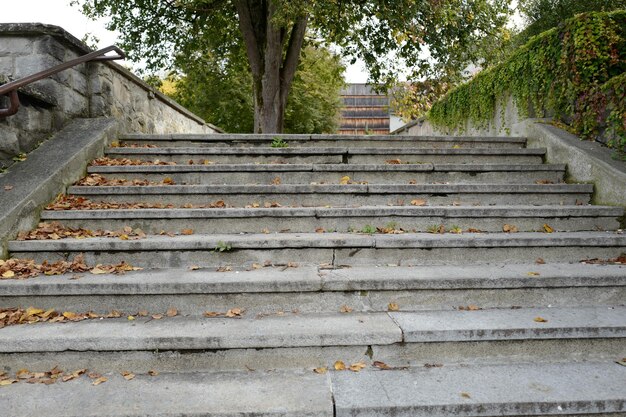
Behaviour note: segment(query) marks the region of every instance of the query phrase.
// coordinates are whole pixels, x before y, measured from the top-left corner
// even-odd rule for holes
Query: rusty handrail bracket
[[[0,96],[5,96],[9,95],[10,99],[10,104],[8,108],[4,109],[0,109],[0,118],[8,117],[17,113],[20,104],[17,92],[18,89],[34,82],[38,81],[65,70],[84,63],[92,61],[106,61],[123,59],[127,56],[121,49],[114,45],[102,49],[84,55],[80,57],[63,63],[39,72],[8,83],[0,86]],[[117,55],[105,55],[108,53],[114,51]]]

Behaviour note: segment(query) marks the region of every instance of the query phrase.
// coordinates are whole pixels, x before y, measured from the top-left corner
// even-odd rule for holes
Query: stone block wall
[[[75,118],[114,117],[118,122],[120,133],[212,133],[220,131],[147,84],[119,64],[111,61],[86,63],[64,71],[19,90],[21,106],[17,114],[0,120],[0,169],[10,165],[13,157],[30,151]],[[58,26],[39,24],[0,24],[0,83],[18,79],[91,52],[87,46]],[[0,97],[0,105],[7,106],[8,99]]]

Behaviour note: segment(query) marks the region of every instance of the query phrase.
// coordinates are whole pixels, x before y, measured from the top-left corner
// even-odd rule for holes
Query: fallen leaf
[[[623,359],[621,360],[616,361],[616,363],[622,366],[626,366],[626,356],[625,358],[621,358]]]
[[[216,312],[207,311],[203,313],[205,317],[210,317],[210,318],[214,317],[218,317],[222,315],[222,313]]]
[[[543,318],[539,316],[532,319],[536,322],[541,323],[547,322],[548,320]]]
[[[393,303],[393,302],[388,304],[388,311],[399,311],[399,305],[397,303]]]
[[[152,369],[148,371],[148,374],[151,376],[155,376],[159,375],[159,372],[156,370]]]
[[[106,274],[109,272],[99,267],[101,266],[97,266],[90,270],[90,273],[95,274]]]
[[[162,182],[163,182],[163,184],[173,185],[174,184],[174,180],[171,178],[169,177],[165,177],[167,178],[164,178]]]
[[[135,317],[131,315],[130,315],[126,318],[130,321],[131,321],[135,320]]]
[[[20,382],[16,379],[3,379],[5,380],[0,380],[0,386],[7,386],[12,384],[15,383]]]
[[[461,392],[461,397],[469,399],[471,398],[470,394],[466,392]]]
[[[386,164],[394,164],[394,165],[398,164],[402,164],[402,161],[399,159],[392,159],[390,160],[385,160]]]
[[[532,276],[540,276],[540,273],[538,272],[530,271],[532,272],[528,272],[527,275]]]
[[[194,234],[194,230],[192,229],[183,229],[181,232],[182,235],[190,235]]]
[[[518,228],[515,225],[505,224],[502,229],[504,233],[516,233],[518,232]]]
[[[155,320],[159,320],[163,318],[163,315],[161,314],[155,314],[150,317]]]
[[[334,369],[338,371],[341,371],[346,370],[346,367],[344,362],[339,360],[334,363]]]
[[[14,187],[10,185],[6,185],[5,187],[4,185],[4,190],[7,191],[9,191],[13,189]]]
[[[194,266],[190,266],[189,269],[189,270],[193,270],[192,271],[200,269],[200,267],[196,265],[192,265]]]
[[[546,263],[544,259],[542,258],[537,258],[535,262],[537,264],[544,264]]]
[[[350,365],[349,369],[354,372],[358,372],[367,366],[364,362],[358,362]]]
[[[553,233],[554,231],[554,229],[547,224],[545,224],[544,223],[543,228],[546,233]]]
[[[325,229],[321,227],[317,227],[315,230],[316,233],[325,233]]]
[[[242,316],[243,312],[243,310],[239,308],[232,308],[234,309],[229,309],[225,315],[225,316],[230,318],[234,317],[238,317]]]
[[[281,183],[281,178],[279,177],[275,177],[272,181],[271,183],[274,185],[280,185]]]
[[[353,310],[354,309],[346,305],[344,305],[340,308],[340,312],[343,313],[351,313]]]
[[[383,370],[387,370],[392,369],[390,366],[383,362],[379,361],[374,361],[373,364],[373,366],[379,369]]]
[[[92,383],[93,386],[96,386],[107,381],[109,379],[103,376],[94,380]]]
[[[178,312],[176,308],[169,308],[166,313],[167,317],[174,317],[178,315]]]
[[[350,183],[351,178],[348,176],[342,176],[339,183],[342,185],[346,185]]]
[[[327,368],[325,367],[317,367],[319,368],[314,368],[314,370],[313,371],[318,374],[323,374],[327,373]]]
[[[426,200],[420,199],[413,199],[415,200],[411,200],[411,205],[416,206],[424,206],[426,204]]]
[[[228,272],[232,271],[232,267],[230,266],[222,266],[217,268],[217,272]]]
[[[3,278],[11,278],[15,277],[15,273],[12,271],[11,270],[4,272],[2,275]]]
[[[120,373],[124,378],[125,380],[129,381],[135,378],[135,374],[129,371],[124,371]]]

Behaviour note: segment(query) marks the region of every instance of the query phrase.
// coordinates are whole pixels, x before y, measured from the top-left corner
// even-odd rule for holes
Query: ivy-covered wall
[[[436,126],[452,129],[463,130],[468,123],[479,128],[487,127],[496,114],[497,101],[505,97],[511,97],[522,117],[551,117],[564,123],[570,131],[586,139],[606,138],[610,146],[622,148],[626,145],[626,11],[621,10],[609,13],[589,13],[579,15],[532,39],[501,64],[477,74],[472,80],[456,88],[433,105],[428,115],[429,121]]]

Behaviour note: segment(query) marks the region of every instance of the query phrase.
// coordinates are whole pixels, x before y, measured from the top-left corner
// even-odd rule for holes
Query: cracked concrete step
[[[24,280],[0,280],[0,304],[5,308],[34,306],[46,310],[107,313],[114,309],[131,315],[142,309],[156,314],[175,306],[183,315],[200,315],[208,308],[223,312],[235,307],[246,309],[246,315],[273,314],[297,310],[304,313],[339,312],[344,305],[356,311],[387,311],[389,303],[397,304],[400,311],[445,310],[471,305],[487,308],[533,307],[549,305],[553,307],[619,305],[626,299],[626,265],[548,264],[534,264],[449,267],[358,267],[328,270],[305,266],[295,268],[265,267],[259,269],[226,271],[177,269],[145,270],[119,275],[70,274],[32,278]]]
[[[3,340],[0,352],[9,353],[80,351],[119,351],[253,349],[305,347],[391,345],[399,343],[421,343],[442,342],[455,343],[523,340],[566,339],[626,339],[626,307],[610,307],[539,308],[499,309],[472,311],[441,311],[329,314],[289,314],[247,318],[168,317],[158,320],[140,317],[132,321],[125,319],[99,319],[68,323],[49,323],[7,326],[0,330]]]
[[[252,415],[262,417],[372,417],[376,416],[417,417],[442,417],[451,415],[473,417],[515,416],[616,417],[623,415],[626,392],[626,372],[617,364],[608,361],[583,363],[544,364],[540,363],[512,363],[504,365],[464,366],[445,366],[437,368],[413,368],[381,371],[368,369],[357,373],[346,371],[318,375],[310,371],[218,372],[162,373],[154,377],[139,374],[129,382],[119,374],[109,371],[105,373],[108,381],[94,388],[86,376],[67,382],[50,385],[19,383],[0,389],[0,401],[13,417],[29,417],[44,409],[49,417],[80,417],[91,416],[132,417],[154,415],[171,417]]]
[[[105,375],[108,380],[95,388],[86,376],[68,382],[51,385],[21,383],[0,389],[0,403],[5,411],[10,410],[11,417],[23,417],[36,415],[45,410],[48,417],[87,417],[91,416],[128,417],[151,416],[176,417],[213,417],[236,416],[281,417],[310,417],[333,416],[332,394],[328,377],[310,372],[294,371],[277,373],[269,371],[256,373],[246,372],[200,373],[162,373],[157,376],[139,375],[127,382],[120,374],[105,370]]]
[[[249,148],[209,147],[172,147],[168,148],[107,148],[106,153],[109,157],[169,161],[188,164],[190,160],[197,164],[202,164],[206,161],[225,164],[240,163],[311,163],[380,164],[386,161],[399,159],[404,163],[482,163],[541,164],[546,151],[545,148],[527,149],[487,149],[479,148],[457,149],[385,148],[353,148],[337,147],[315,148],[311,147],[295,148],[267,148],[253,147]]]
[[[444,225],[448,230],[454,226],[464,230],[472,228],[487,232],[500,232],[505,224],[511,224],[523,231],[543,231],[546,224],[556,231],[613,230],[621,226],[617,218],[624,214],[624,210],[616,207],[588,206],[504,206],[472,207],[462,206],[420,207],[401,207],[315,208],[235,208],[213,209],[156,209],[43,211],[41,221],[59,221],[65,226],[91,229],[116,230],[126,227],[139,228],[149,234],[159,234],[162,230],[175,231],[191,228],[197,233],[220,233],[224,231],[254,233],[287,231],[294,232],[312,232],[319,228],[329,231],[345,232],[363,230],[366,226],[425,232],[434,225]]]
[[[172,147],[177,146],[187,147],[198,146],[230,146],[235,147],[270,146],[275,138],[280,138],[287,143],[289,147],[319,147],[328,145],[353,148],[358,147],[402,147],[447,148],[516,148],[525,147],[527,139],[519,137],[484,137],[440,136],[408,136],[386,135],[357,136],[339,135],[308,135],[304,134],[282,135],[253,135],[247,134],[243,135],[229,134],[212,135],[166,134],[162,135],[146,134],[134,134],[130,135],[122,135],[119,140],[120,143],[130,145],[151,145]]]
[[[429,206],[454,204],[465,205],[574,205],[587,204],[590,200],[593,189],[592,184],[439,184],[395,185],[358,184],[338,185],[282,184],[284,185],[177,185],[155,186],[72,186],[68,188],[68,194],[86,197],[93,200],[120,202],[148,202],[180,205],[191,204],[206,204],[221,200],[231,206],[245,206],[259,203],[261,207],[266,203],[276,203],[286,206],[345,206],[410,205],[413,199],[424,199]]]
[[[181,235],[176,237],[151,235],[141,240],[122,240],[115,238],[70,239],[29,241],[10,241],[8,247],[13,257],[53,261],[83,253],[88,264],[116,264],[123,260],[140,267],[158,268],[199,266],[204,267],[218,267],[228,265],[246,267],[269,260],[273,263],[297,262],[301,264],[364,265],[439,265],[453,262],[465,264],[498,263],[516,264],[532,262],[541,257],[547,262],[575,262],[590,258],[615,258],[626,251],[626,235],[610,232],[556,232],[551,234],[545,233],[439,234],[415,233],[396,235],[385,234],[373,235],[337,233],[314,233]]]
[[[538,363],[491,366],[447,367],[437,368],[363,372],[358,374],[341,372],[332,373],[331,378],[335,403],[335,417],[365,417],[384,416],[405,417],[480,416],[592,416],[622,416],[626,410],[626,370],[615,363],[599,363],[545,364]]]
[[[351,181],[382,184],[405,183],[434,183],[438,182],[457,183],[532,183],[538,181],[560,183],[564,181],[565,165],[533,164],[512,165],[508,164],[440,164],[364,165],[352,164],[348,167],[344,164],[285,164],[281,165],[243,164],[188,165],[119,166],[90,166],[87,173],[96,173],[108,178],[145,179],[152,181],[160,181],[168,177],[180,184],[271,184],[276,182],[277,177],[282,184],[308,184],[312,182],[339,183],[342,177],[349,176]]]

